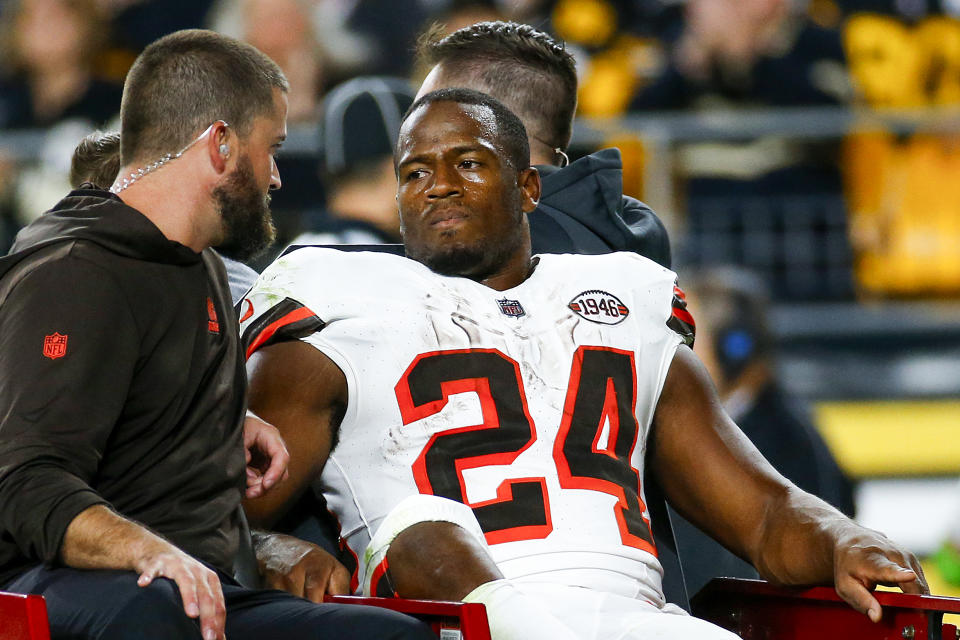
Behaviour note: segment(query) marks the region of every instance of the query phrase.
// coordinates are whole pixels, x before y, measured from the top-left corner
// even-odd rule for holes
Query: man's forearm
[[[834,557],[837,546],[853,535],[860,527],[821,499],[794,487],[786,491],[766,512],[759,548],[753,561],[761,576],[768,580],[781,584],[806,584],[831,583],[834,578]]]
[[[172,545],[140,524],[127,519],[103,505],[95,505],[84,510],[72,520],[65,533],[60,552],[61,560],[68,566],[85,569],[116,569],[139,570],[141,560],[163,550],[169,549]]]
[[[763,577],[780,584],[833,584],[838,594],[855,609],[865,614],[876,623],[881,619],[881,607],[871,591],[879,584],[899,586],[905,592],[918,594],[929,593],[920,563],[914,554],[892,542],[881,533],[862,527],[819,499],[792,486],[787,490],[782,500],[771,505],[764,520],[762,541],[754,563]]]
[[[62,543],[60,555],[63,562],[71,567],[85,569],[111,569],[130,570],[139,574],[136,584],[145,588],[157,577],[169,578],[177,584],[186,616],[200,619],[201,629],[205,638],[222,638],[225,621],[225,603],[219,579],[215,572],[145,527],[125,518],[102,505],[95,505],[83,511],[70,522]]]

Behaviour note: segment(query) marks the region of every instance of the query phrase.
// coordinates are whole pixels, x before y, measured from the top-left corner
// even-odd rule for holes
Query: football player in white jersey
[[[291,451],[290,481],[249,506],[252,521],[269,526],[313,483],[340,520],[344,542],[360,559],[359,583],[367,593],[484,602],[494,638],[731,638],[663,601],[660,572],[640,480],[648,463],[679,511],[757,567],[765,578],[784,584],[833,583],[848,603],[877,621],[880,607],[870,592],[876,584],[895,584],[914,594],[927,591],[917,559],[878,533],[860,527],[821,500],[799,490],[774,470],[723,412],[708,376],[685,342],[692,324],[670,271],[634,254],[531,256],[526,213],[534,209],[541,189],[520,120],[489,96],[461,88],[425,94],[411,109],[402,126],[396,153],[399,207],[407,257],[309,248],[292,252],[267,269],[240,307],[250,375],[250,408],[281,430]],[[327,567],[319,590],[299,587],[313,598],[337,583]]]

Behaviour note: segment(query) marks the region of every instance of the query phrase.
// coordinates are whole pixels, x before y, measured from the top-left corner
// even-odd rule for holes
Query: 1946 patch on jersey
[[[587,290],[578,295],[567,305],[570,309],[586,320],[600,324],[615,325],[623,321],[629,314],[629,309],[614,295],[601,290]]]

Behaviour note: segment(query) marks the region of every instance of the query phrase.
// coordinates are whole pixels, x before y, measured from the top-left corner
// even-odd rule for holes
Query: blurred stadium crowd
[[[290,122],[301,125],[300,145],[282,161],[287,185],[276,201],[282,240],[325,226],[324,142],[352,146],[355,141],[320,127],[324,96],[337,85],[360,75],[419,79],[412,63],[416,37],[435,21],[449,31],[480,20],[511,19],[549,31],[576,52],[581,80],[579,113],[582,118],[614,118],[663,111],[700,115],[722,110],[735,121],[718,132],[705,118],[669,121],[656,127],[669,145],[651,147],[629,120],[574,139],[582,153],[612,141],[624,151],[626,193],[644,198],[667,219],[679,264],[739,263],[765,273],[778,301],[849,300],[859,297],[956,296],[960,291],[960,196],[951,177],[960,160],[953,126],[929,115],[890,123],[852,119],[844,104],[897,109],[912,114],[917,108],[955,106],[960,100],[960,3],[947,0],[212,0],[5,0],[0,6],[0,130],[7,133],[0,143],[0,249],[8,247],[17,228],[54,202],[65,186],[68,149],[91,126],[110,128],[118,110],[121,82],[136,53],[158,36],[183,27],[208,27],[248,40],[279,62],[292,82]],[[10,131],[49,130],[46,137],[16,137]],[[332,125],[366,127],[363,115]],[[757,113],[767,114],[766,126],[750,133]],[[803,107],[802,122],[788,117]]]
[[[396,242],[398,237],[391,149],[398,123],[424,73],[413,63],[417,37],[436,22],[446,33],[478,21],[506,19],[529,23],[563,40],[576,57],[580,79],[579,118],[570,159],[601,147],[618,145],[624,157],[624,192],[645,200],[661,215],[671,235],[676,271],[734,265],[752,270],[772,297],[770,339],[780,346],[779,374],[787,391],[817,402],[815,418],[843,468],[858,481],[898,474],[953,483],[960,459],[958,426],[960,382],[960,317],[953,302],[960,292],[960,0],[2,0],[0,18],[0,251],[7,251],[18,229],[54,203],[67,191],[70,155],[79,140],[94,129],[116,130],[123,76],[139,51],[159,36],[184,27],[207,27],[244,39],[276,60],[289,78],[291,138],[278,162],[284,185],[272,201],[282,249],[288,242]],[[879,424],[872,401],[892,402],[883,412],[884,420],[911,420],[924,449],[916,454],[903,440],[902,421],[864,453],[858,429]],[[744,349],[743,335],[754,340],[756,318],[746,318],[730,349]],[[946,533],[947,525],[927,522],[918,525]],[[895,527],[877,522],[895,537],[905,538]],[[920,551],[934,551],[925,537]]]

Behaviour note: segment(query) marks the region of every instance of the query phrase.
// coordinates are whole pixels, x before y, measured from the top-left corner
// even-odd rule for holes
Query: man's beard
[[[517,228],[517,233],[510,233],[494,238],[482,238],[472,244],[457,244],[450,246],[435,248],[427,246],[413,247],[405,246],[407,256],[423,264],[439,275],[464,277],[477,281],[481,281],[498,272],[514,254],[522,243],[522,236]],[[518,224],[522,226],[524,214],[519,213]]]
[[[477,277],[481,280],[488,275],[486,265],[488,261],[485,248],[480,245],[451,247],[429,253],[407,250],[408,257],[422,263],[436,273],[449,276]]]
[[[256,184],[249,156],[245,155],[240,158],[234,172],[227,177],[225,184],[214,188],[213,195],[223,221],[224,238],[216,248],[219,253],[234,260],[246,261],[260,254],[274,241],[276,233],[269,206],[270,195],[261,193]]]

